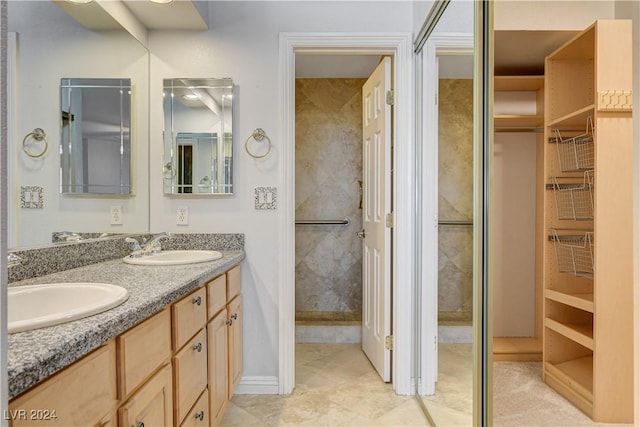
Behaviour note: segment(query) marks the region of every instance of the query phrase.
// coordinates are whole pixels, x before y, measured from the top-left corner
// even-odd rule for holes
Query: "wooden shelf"
[[[545,298],[553,300],[594,314],[594,297],[593,293],[565,293],[546,288],[545,293]]]
[[[561,130],[586,130],[587,126],[587,117],[593,116],[595,109],[595,104],[591,104],[568,114],[550,121],[547,125],[549,127],[557,128]]]
[[[498,115],[494,117],[494,127],[497,128],[526,128],[524,129],[538,128],[542,127],[544,123],[544,117],[541,115]]]
[[[541,76],[494,76],[494,91],[536,91],[542,89],[544,86],[544,76],[540,75]]]
[[[583,346],[593,351],[593,329],[591,325],[571,323],[562,323],[550,318],[545,318],[545,326],[550,329]]]
[[[556,364],[546,362],[545,367],[549,372],[560,380],[568,384],[577,391],[584,397],[591,401],[593,400],[593,355],[583,357]]]

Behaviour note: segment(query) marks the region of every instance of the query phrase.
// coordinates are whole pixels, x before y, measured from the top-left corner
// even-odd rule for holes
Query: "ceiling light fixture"
[[[161,4],[166,4],[171,3],[175,0],[150,0],[151,2]]]

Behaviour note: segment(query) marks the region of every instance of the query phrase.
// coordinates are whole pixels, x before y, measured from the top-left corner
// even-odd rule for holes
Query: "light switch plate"
[[[40,209],[44,208],[44,191],[43,187],[37,186],[20,186],[20,204],[21,208],[32,209]]]
[[[277,207],[277,187],[256,187],[255,190],[255,210],[275,210]]]

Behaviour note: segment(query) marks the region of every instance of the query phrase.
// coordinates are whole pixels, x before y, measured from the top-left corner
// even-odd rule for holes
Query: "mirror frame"
[[[61,131],[60,156],[60,180],[59,193],[66,195],[88,195],[92,194],[129,196],[133,195],[133,160],[132,155],[135,142],[133,137],[134,133],[133,109],[135,92],[130,78],[62,78],[60,84],[60,106],[61,116],[60,127]],[[86,177],[90,172],[88,165],[90,156],[84,152],[86,138],[84,129],[86,122],[80,122],[79,129],[82,139],[81,143],[75,140],[72,123],[78,114],[77,110],[72,110],[72,101],[71,92],[75,89],[100,89],[116,91],[120,93],[119,115],[120,119],[120,162],[119,185],[109,185],[99,182],[88,182],[89,178],[79,184],[73,184],[71,179],[73,166],[76,162],[70,146],[80,144],[83,148],[81,160]],[[81,110],[81,116],[85,115],[86,109],[82,105]],[[128,158],[127,162],[122,162],[124,158]],[[124,90],[129,92],[123,96]],[[108,135],[116,134],[110,131]],[[105,156],[100,156],[103,161]]]
[[[234,195],[235,169],[234,158],[235,154],[238,101],[237,103],[237,87],[231,78],[188,78],[163,78],[163,195],[168,196],[191,197],[230,196]],[[179,192],[181,186],[185,184],[178,183],[176,178],[181,164],[178,154],[179,148],[178,140],[186,135],[201,135],[202,137],[214,139],[215,156],[208,165],[213,170],[197,182],[197,177],[192,177],[192,182],[187,184],[191,192]],[[202,104],[215,115],[221,115],[221,138],[217,133],[206,132],[201,129],[186,132],[175,128],[174,106],[176,102],[176,89],[192,90],[195,97],[194,102]],[[186,156],[191,158],[191,164],[196,165],[197,147],[194,143],[194,149]],[[229,114],[231,118],[230,134],[226,132],[225,125]],[[216,91],[220,90],[220,102],[212,96],[211,91]],[[230,107],[226,108],[224,104],[225,98],[231,101]],[[208,101],[203,97],[209,97],[213,105],[209,105]],[[205,186],[209,186],[210,191],[204,191]],[[221,107],[221,114],[214,111]],[[181,102],[188,109],[188,105]],[[230,141],[226,140],[230,136]]]

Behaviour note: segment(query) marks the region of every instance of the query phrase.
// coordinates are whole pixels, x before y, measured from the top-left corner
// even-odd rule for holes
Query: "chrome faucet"
[[[138,258],[142,256],[143,254],[142,248],[137,240],[131,237],[124,238],[126,243],[132,243],[133,245],[131,246],[132,250],[130,257],[134,258]]]
[[[13,253],[9,253],[8,256],[8,267],[14,267],[21,264],[21,258],[17,255]]]
[[[160,252],[162,249],[159,241],[164,238],[171,238],[173,233],[165,232],[161,232],[163,233],[154,234],[149,241],[145,242],[144,246],[142,248],[142,254],[147,255]]]

